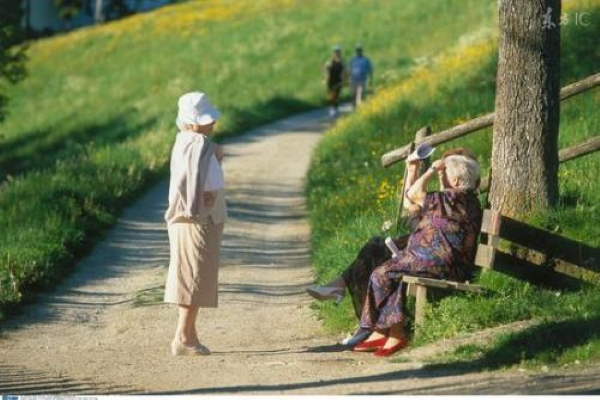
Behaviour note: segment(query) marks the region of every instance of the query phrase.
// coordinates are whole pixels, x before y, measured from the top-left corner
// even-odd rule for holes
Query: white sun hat
[[[407,161],[423,160],[431,156],[435,150],[436,149],[427,143],[424,143],[418,146],[407,158]]]
[[[178,105],[178,112],[176,122],[177,126],[190,124],[201,125],[209,125],[220,118],[220,114],[218,110],[212,106],[207,96],[201,92],[191,92],[183,95],[179,98]]]

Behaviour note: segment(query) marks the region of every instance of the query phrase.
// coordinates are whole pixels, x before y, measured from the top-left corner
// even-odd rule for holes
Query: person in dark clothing
[[[333,49],[332,57],[325,65],[326,82],[327,92],[327,97],[330,107],[330,115],[335,117],[338,113],[339,99],[342,88],[345,84],[347,73],[345,64],[342,58],[340,46],[335,45]]]

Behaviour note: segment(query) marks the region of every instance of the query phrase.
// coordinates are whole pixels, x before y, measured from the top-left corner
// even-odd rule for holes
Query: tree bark
[[[545,210],[555,205],[558,199],[558,144],[560,73],[559,69],[560,49],[560,0],[499,0],[499,22],[500,28],[499,55],[492,156],[493,177],[490,190],[490,202],[493,209],[512,217],[521,218],[533,211]]]
[[[104,9],[103,0],[95,0],[94,20],[97,24],[99,23],[103,23],[105,20]]]

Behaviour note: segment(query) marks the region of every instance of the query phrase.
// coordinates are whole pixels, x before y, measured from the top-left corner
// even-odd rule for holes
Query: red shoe
[[[374,356],[379,357],[387,357],[395,353],[408,345],[408,340],[405,338],[403,338],[395,345],[390,348],[385,349],[387,348],[380,347],[376,352],[375,350]]]
[[[382,338],[369,341],[364,341],[354,347],[353,351],[362,352],[375,351],[382,347],[387,341],[387,337],[382,337]]]

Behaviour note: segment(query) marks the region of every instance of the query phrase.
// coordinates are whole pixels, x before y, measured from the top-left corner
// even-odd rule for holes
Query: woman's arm
[[[419,178],[411,185],[405,197],[411,202],[423,208],[425,198],[427,191],[427,187],[428,183],[437,171],[443,169],[444,165],[442,160],[436,160],[428,170]]]
[[[404,201],[403,203],[404,209],[411,211],[411,206],[415,205],[412,201],[407,195],[409,190],[417,179],[419,170],[420,160],[411,160],[407,159],[405,167],[407,169],[407,173],[406,180],[403,186],[405,192],[401,194],[404,196]]]
[[[422,207],[418,205],[414,204],[411,204],[408,208],[408,225],[409,229],[411,232],[415,230],[419,224],[422,218]]]

